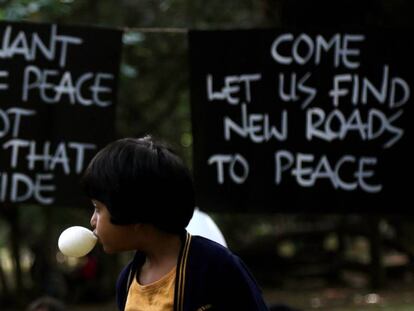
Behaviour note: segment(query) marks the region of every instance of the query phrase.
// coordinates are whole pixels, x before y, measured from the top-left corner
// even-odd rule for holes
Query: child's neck
[[[177,264],[179,254],[181,246],[181,241],[179,236],[177,235],[160,232],[154,234],[149,237],[147,246],[144,252],[146,258],[139,274],[139,283],[142,285],[150,284],[160,279],[174,268]]]

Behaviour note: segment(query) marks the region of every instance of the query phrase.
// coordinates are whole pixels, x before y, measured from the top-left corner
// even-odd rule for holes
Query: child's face
[[[134,235],[132,230],[134,230],[133,225],[115,225],[111,223],[110,218],[110,214],[106,206],[101,202],[96,200],[92,200],[94,207],[94,211],[90,221],[90,223],[94,230],[94,232],[106,253],[114,253],[122,251],[132,250],[136,248],[135,242],[133,240]]]

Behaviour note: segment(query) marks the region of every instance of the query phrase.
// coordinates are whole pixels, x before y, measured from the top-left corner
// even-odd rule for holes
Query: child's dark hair
[[[181,232],[187,225],[192,216],[195,204],[193,183],[190,172],[179,157],[167,146],[154,140],[149,136],[137,139],[133,138],[124,138],[111,143],[97,153],[88,166],[82,179],[82,185],[88,197],[95,199],[105,204],[110,213],[112,223],[119,224],[149,223],[166,232],[177,233]]]

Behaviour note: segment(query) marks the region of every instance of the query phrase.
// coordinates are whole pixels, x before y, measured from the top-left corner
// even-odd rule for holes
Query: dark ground
[[[392,311],[414,311],[414,288],[390,288],[386,290],[382,290],[374,293],[366,290],[347,289],[335,288],[326,288],[318,290],[278,290],[267,288],[264,291],[264,297],[269,304],[281,302],[304,311],[308,310],[331,311],[369,311],[373,310]],[[108,303],[104,304],[94,305],[73,306],[69,307],[71,311],[113,311],[117,310],[114,303]]]

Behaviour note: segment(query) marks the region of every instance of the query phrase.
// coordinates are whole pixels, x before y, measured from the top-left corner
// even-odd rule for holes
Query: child
[[[109,253],[136,250],[135,258],[122,270],[117,283],[117,303],[120,310],[132,311],[145,310],[163,311],[242,310],[250,311],[261,310],[268,310],[262,298],[261,293],[255,281],[241,260],[227,249],[212,241],[198,236],[191,236],[185,229],[191,219],[195,204],[193,185],[190,173],[178,156],[169,148],[148,136],[140,139],[127,138],[113,142],[100,151],[92,160],[85,172],[82,183],[95,208],[91,220],[91,224],[105,252]]]

